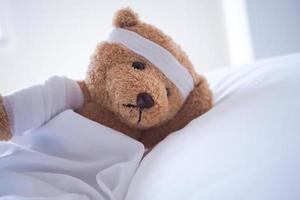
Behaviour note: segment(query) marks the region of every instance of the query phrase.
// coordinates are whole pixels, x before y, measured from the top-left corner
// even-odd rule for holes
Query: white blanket
[[[60,114],[39,129],[32,131],[21,138],[15,143],[0,143],[0,199],[27,200],[56,200],[60,199],[67,200],[119,200],[124,199],[130,181],[141,159],[144,152],[144,148],[142,144],[126,136],[111,129],[89,120],[77,114],[70,110]]]

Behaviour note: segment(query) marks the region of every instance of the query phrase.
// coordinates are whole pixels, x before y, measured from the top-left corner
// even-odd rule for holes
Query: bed
[[[85,199],[126,200],[207,199],[231,200],[236,199],[277,200],[286,199],[293,200],[300,199],[300,53],[264,60],[238,67],[229,67],[205,74],[214,93],[214,107],[208,112],[194,120],[183,129],[171,134],[143,158],[144,148],[140,143],[122,134],[84,118],[70,110],[63,112],[31,134],[27,134],[8,143],[0,143],[0,199],[34,200],[39,199],[55,200],[60,199]]]

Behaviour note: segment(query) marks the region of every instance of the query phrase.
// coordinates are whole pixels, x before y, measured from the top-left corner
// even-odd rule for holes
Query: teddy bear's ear
[[[138,16],[131,8],[127,7],[128,8],[124,8],[117,11],[114,18],[113,23],[114,26],[117,27],[121,28],[135,26],[137,23],[138,25],[139,20]]]

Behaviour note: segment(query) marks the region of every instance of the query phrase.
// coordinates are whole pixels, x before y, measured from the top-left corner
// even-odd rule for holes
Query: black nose
[[[136,99],[137,105],[138,107],[142,109],[145,108],[150,108],[154,105],[154,101],[152,97],[147,93],[141,93],[137,95],[137,101]]]

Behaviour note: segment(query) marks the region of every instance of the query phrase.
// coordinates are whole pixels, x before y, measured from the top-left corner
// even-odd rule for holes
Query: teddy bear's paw
[[[10,129],[9,121],[5,110],[4,107],[2,97],[0,94],[0,141],[7,140],[11,139],[12,135]]]

